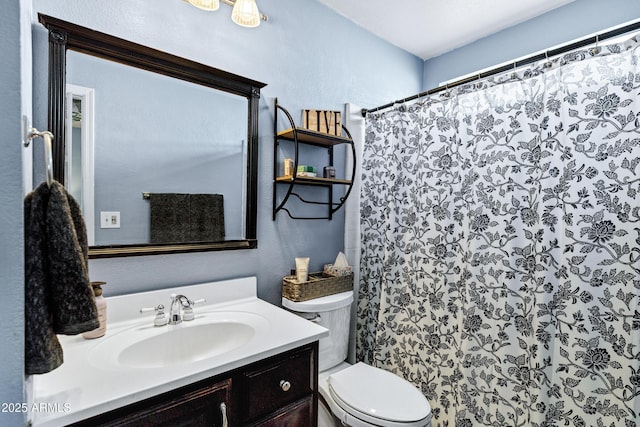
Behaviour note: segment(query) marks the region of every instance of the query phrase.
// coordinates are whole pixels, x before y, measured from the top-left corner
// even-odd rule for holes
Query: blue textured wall
[[[577,0],[569,4],[463,47],[426,61],[424,68],[423,90],[434,88],[445,81],[543,50],[630,21],[640,19],[640,0]]]
[[[22,134],[21,125],[22,115],[27,114],[31,104],[29,87],[31,78],[30,65],[30,36],[21,33],[21,23],[23,19],[29,20],[29,10],[24,1],[12,1],[4,5],[0,20],[0,55],[2,62],[0,69],[0,170],[0,207],[0,240],[2,244],[0,251],[0,290],[3,309],[0,312],[0,335],[3,341],[0,368],[0,404],[25,402],[22,370],[24,365],[23,352],[24,345],[23,330],[24,308],[23,227],[23,187],[21,162],[23,150],[21,144]],[[24,414],[18,411],[4,412],[0,413],[0,426],[23,426]]]

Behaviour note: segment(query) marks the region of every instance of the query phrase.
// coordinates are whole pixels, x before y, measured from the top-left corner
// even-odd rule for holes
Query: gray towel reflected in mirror
[[[150,205],[150,243],[155,244],[180,243],[187,242],[209,242],[224,241],[225,237],[224,216],[224,207],[223,194],[190,194],[168,193],[149,193]]]

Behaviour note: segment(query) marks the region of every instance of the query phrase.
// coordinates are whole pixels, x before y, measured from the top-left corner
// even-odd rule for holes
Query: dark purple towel
[[[51,307],[54,331],[58,334],[73,335],[92,330],[99,326],[97,311],[88,273],[88,247],[86,229],[78,204],[66,191],[62,185],[54,181],[50,188],[50,195],[46,215],[46,226],[49,272],[49,283],[51,294]]]
[[[48,188],[45,184],[26,196],[24,201],[25,257],[25,374],[40,374],[48,372],[63,364],[63,355],[62,348],[53,330],[53,321],[49,306],[48,288],[44,285],[47,274],[47,265],[43,254],[47,253],[45,236],[46,222],[46,215],[44,215],[49,196]]]
[[[46,373],[58,367],[63,361],[61,348],[55,334],[73,335],[92,330],[99,326],[97,311],[89,280],[88,267],[88,251],[86,230],[78,204],[66,191],[62,185],[54,181],[49,188],[45,182],[25,198],[25,362],[27,374]]]

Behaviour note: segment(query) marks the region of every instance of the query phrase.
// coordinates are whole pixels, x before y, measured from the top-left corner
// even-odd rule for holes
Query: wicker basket
[[[296,280],[295,276],[287,276],[283,278],[282,293],[283,297],[296,302],[304,301],[325,296],[348,291],[353,289],[353,273],[343,276],[332,276],[322,272],[310,273],[308,281],[300,283]]]

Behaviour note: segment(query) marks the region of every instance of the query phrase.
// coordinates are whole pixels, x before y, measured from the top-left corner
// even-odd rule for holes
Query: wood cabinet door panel
[[[231,396],[231,380],[229,379],[204,387],[173,398],[161,403],[149,406],[143,409],[132,411],[128,413],[109,413],[103,416],[94,417],[79,424],[93,427],[100,426],[155,427],[199,427],[203,426],[214,427],[225,427],[223,421],[223,410],[220,405],[225,404],[224,410],[228,415]]]

